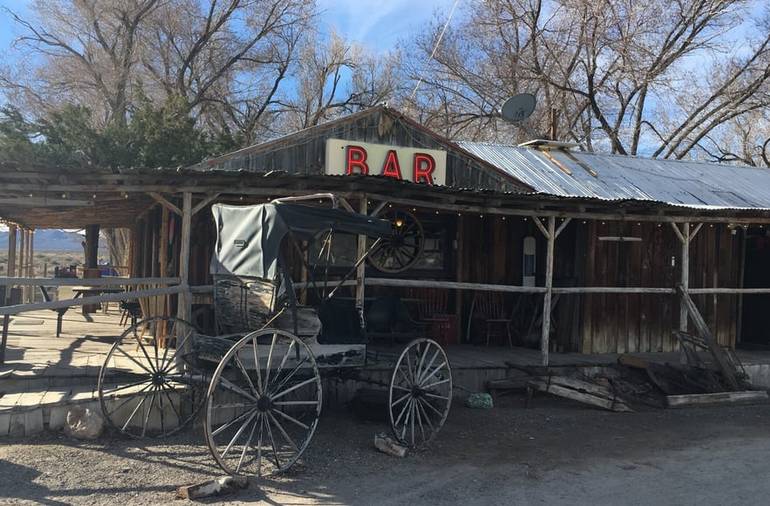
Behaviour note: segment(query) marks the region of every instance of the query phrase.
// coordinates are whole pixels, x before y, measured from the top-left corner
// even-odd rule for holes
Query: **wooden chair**
[[[506,311],[504,296],[502,293],[494,292],[479,292],[474,296],[469,317],[468,334],[470,333],[471,325],[474,319],[483,321],[485,326],[486,345],[489,346],[494,327],[503,327],[508,340],[509,346],[513,348],[511,329],[511,321],[510,313]],[[470,334],[466,338],[470,340]]]
[[[455,339],[451,339],[447,336],[456,334],[456,326],[457,318],[455,314],[448,313],[448,290],[429,288],[418,288],[410,290],[410,297],[416,300],[417,314],[417,322],[426,327],[428,336],[443,345],[449,344]]]

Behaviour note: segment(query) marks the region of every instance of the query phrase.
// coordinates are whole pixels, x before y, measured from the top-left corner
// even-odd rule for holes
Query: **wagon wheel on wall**
[[[369,260],[374,267],[382,272],[391,273],[401,272],[413,266],[420,258],[424,249],[425,237],[422,225],[415,215],[407,211],[396,209],[391,209],[377,217],[391,222],[393,230],[392,236],[382,238],[378,246],[370,253]]]
[[[200,373],[195,371],[192,350],[197,331],[190,323],[171,317],[155,317],[140,322],[128,328],[113,344],[99,372],[98,383],[99,400],[104,417],[109,424],[122,433],[135,438],[151,437],[158,438],[170,435],[182,429],[194,419],[203,402],[205,383]]]
[[[430,442],[437,434],[445,422],[451,406],[452,396],[452,380],[450,364],[442,347],[435,341],[423,338],[410,342],[402,352],[393,370],[389,391],[388,413],[393,433],[400,442],[412,448],[420,447]]]
[[[246,336],[231,347],[221,360],[210,383],[207,395],[204,428],[206,440],[212,455],[223,470],[230,474],[263,476],[285,471],[297,461],[308,446],[316,427],[322,407],[321,379],[312,350],[302,340],[290,333],[274,329],[262,329]]]

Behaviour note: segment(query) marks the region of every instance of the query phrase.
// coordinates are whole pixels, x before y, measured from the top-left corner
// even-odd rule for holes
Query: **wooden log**
[[[650,363],[646,360],[640,357],[628,354],[622,354],[618,359],[618,363],[625,366],[630,367],[637,369],[641,369],[645,370],[649,368]]]
[[[16,277],[0,277],[0,286],[26,285],[33,286],[78,286],[99,287],[122,286],[134,286],[142,284],[156,284],[175,285],[180,283],[180,278],[176,277],[166,277],[127,278],[117,277],[94,278],[86,280],[77,278],[38,278]]]
[[[17,226],[12,223],[9,227],[8,252],[7,265],[6,276],[11,277],[15,276],[16,272],[16,250]]]
[[[681,395],[670,395],[666,397],[667,406],[670,408],[676,408],[700,406],[708,406],[728,404],[734,404],[764,402],[768,400],[768,395],[766,391],[763,390],[759,391],[742,391]]]
[[[180,285],[171,287],[141,290],[96,296],[91,296],[74,299],[68,299],[56,301],[27,304],[20,304],[9,306],[0,307],[0,316],[18,314],[24,312],[34,311],[48,309],[54,309],[106,302],[116,302],[154,296],[184,293],[189,290]]]
[[[564,386],[551,382],[550,384],[546,381],[539,379],[530,381],[528,384],[533,389],[586,404],[617,412],[632,412],[633,410],[629,407],[621,399],[612,400],[583,391]]]

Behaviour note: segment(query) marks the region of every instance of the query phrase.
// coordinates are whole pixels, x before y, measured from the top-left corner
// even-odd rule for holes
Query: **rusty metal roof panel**
[[[625,199],[644,200],[700,209],[770,209],[770,170],[746,166],[724,165],[707,162],[651,159],[629,156],[601,154],[576,151],[550,150],[546,152],[535,149],[506,145],[471,142],[458,142],[460,146],[534,188],[539,193],[568,197],[598,198],[605,200],[621,200]]]

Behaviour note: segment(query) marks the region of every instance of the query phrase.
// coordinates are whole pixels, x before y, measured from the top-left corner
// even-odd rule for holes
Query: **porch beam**
[[[148,192],[149,195],[160,204],[181,217],[183,215],[183,211],[179,209],[176,205],[173,204],[165,198],[159,193],[155,192]]]
[[[202,201],[195,205],[192,210],[192,214],[195,215],[208,205],[218,198],[222,193],[214,193],[206,196]]]

